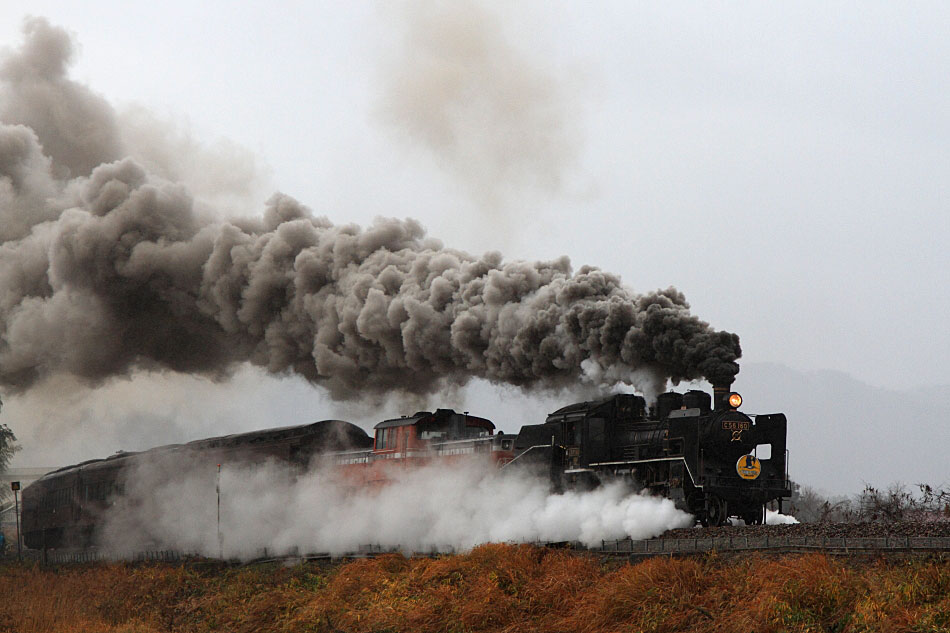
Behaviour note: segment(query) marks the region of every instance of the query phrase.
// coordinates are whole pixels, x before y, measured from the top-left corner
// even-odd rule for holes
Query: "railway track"
[[[612,555],[626,555],[634,558],[661,555],[688,555],[712,552],[729,553],[755,552],[780,553],[820,552],[843,556],[867,554],[896,555],[937,553],[950,555],[950,521],[903,521],[887,523],[824,523],[754,526],[728,526],[705,528],[688,528],[671,530],[654,539],[605,541],[598,547],[590,550]]]
[[[604,541],[600,548],[587,548],[591,551],[609,555],[624,555],[634,559],[662,555],[682,555],[703,554],[715,551],[721,553],[741,553],[746,552],[787,553],[821,552],[838,556],[865,554],[950,554],[950,537],[919,537],[903,536],[883,537],[767,536],[741,536],[698,537],[688,538],[665,538],[645,540],[632,540]]]

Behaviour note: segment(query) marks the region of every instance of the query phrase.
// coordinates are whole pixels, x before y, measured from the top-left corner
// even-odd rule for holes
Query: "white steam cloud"
[[[373,489],[354,486],[338,469],[318,468],[294,478],[286,468],[273,464],[244,467],[224,465],[221,475],[221,546],[225,556],[245,559],[260,555],[266,549],[271,554],[328,552],[334,555],[357,551],[370,545],[410,552],[463,551],[486,542],[578,541],[593,546],[603,539],[650,538],[669,529],[693,525],[693,517],[676,509],[670,500],[636,494],[620,483],[608,484],[590,492],[554,494],[543,480],[501,471],[485,463],[456,463],[428,466],[415,470],[393,469],[391,484]],[[183,471],[179,460],[142,462],[129,476],[125,489],[127,500],[114,506],[101,539],[103,547],[123,551],[154,547],[175,548],[210,555],[219,554],[217,522],[216,467],[212,460]]]
[[[798,524],[799,522],[794,516],[782,514],[776,511],[770,510],[766,510],[766,525],[779,525]]]

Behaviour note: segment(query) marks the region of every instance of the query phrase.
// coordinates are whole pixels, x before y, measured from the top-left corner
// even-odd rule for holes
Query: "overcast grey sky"
[[[694,312],[717,327],[740,334],[745,363],[771,361],[804,371],[836,369],[873,385],[908,389],[950,382],[950,273],[950,150],[950,7],[944,3],[582,3],[559,1],[500,3],[203,3],[53,2],[34,0],[29,11],[71,31],[80,47],[71,74],[123,111],[137,106],[178,122],[205,144],[227,139],[257,157],[261,182],[253,198],[229,203],[254,210],[274,188],[286,192],[336,223],[369,223],[375,216],[414,217],[447,245],[475,253],[499,249],[510,259],[570,257],[575,267],[588,263],[621,275],[637,292],[674,285],[687,295]],[[23,5],[0,5],[0,44],[13,48],[22,40]],[[453,86],[451,72],[460,65],[475,71],[472,85]],[[409,98],[419,89],[443,105],[432,112]],[[525,119],[506,120],[509,101],[530,113]]]

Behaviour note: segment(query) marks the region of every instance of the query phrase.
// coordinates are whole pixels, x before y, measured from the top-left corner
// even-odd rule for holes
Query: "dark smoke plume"
[[[289,197],[275,194],[260,217],[224,221],[203,216],[186,187],[148,172],[116,145],[122,136],[112,109],[99,97],[64,76],[72,49],[68,35],[40,19],[26,22],[26,44],[2,63],[0,98],[0,385],[22,391],[50,374],[67,373],[95,382],[141,369],[186,372],[225,377],[237,364],[249,362],[275,373],[297,373],[327,388],[335,398],[353,398],[399,390],[423,394],[477,377],[527,388],[571,385],[584,375],[611,384],[647,373],[660,379],[730,379],[738,370],[738,336],[714,330],[690,312],[683,295],[673,288],[639,296],[621,284],[619,277],[587,266],[573,273],[566,257],[550,262],[505,262],[497,252],[476,257],[444,247],[413,220],[381,219],[368,228],[334,225]]]
[[[44,152],[52,161],[52,172],[60,178],[87,175],[98,165],[121,157],[119,134],[113,111],[102,97],[68,78],[65,74],[73,53],[73,44],[67,32],[52,26],[43,18],[30,18],[24,23],[25,42],[19,54],[8,56],[0,68],[0,78],[5,83],[0,106],[0,121],[24,124],[33,130],[44,148]]]
[[[430,152],[440,166],[455,177],[483,208],[496,208],[517,191],[531,189],[550,194],[561,192],[570,171],[577,165],[580,146],[575,102],[576,86],[520,51],[506,35],[502,21],[474,0],[426,0],[387,7],[401,36],[385,58],[380,105],[381,118],[412,143]]]

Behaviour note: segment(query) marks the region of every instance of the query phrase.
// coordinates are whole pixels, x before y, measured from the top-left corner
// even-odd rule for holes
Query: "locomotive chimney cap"
[[[713,387],[713,410],[719,410],[724,409],[731,406],[730,400],[731,396],[731,390],[732,380],[727,381],[716,381],[712,383]],[[741,395],[739,398],[739,404],[741,404]]]

